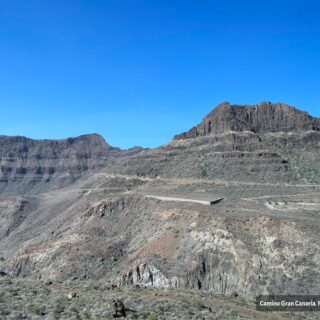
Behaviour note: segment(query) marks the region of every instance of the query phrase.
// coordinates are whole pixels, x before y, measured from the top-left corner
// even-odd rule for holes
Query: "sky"
[[[113,146],[127,148],[138,145],[145,147],[155,147],[170,141],[174,135],[187,130],[197,123],[220,102],[227,101],[236,104],[254,104],[262,101],[283,102],[293,105],[316,116],[320,116],[320,2],[310,0],[226,1],[204,0],[0,0],[0,135],[22,135],[37,139],[48,138],[57,139],[89,133],[99,133]]]

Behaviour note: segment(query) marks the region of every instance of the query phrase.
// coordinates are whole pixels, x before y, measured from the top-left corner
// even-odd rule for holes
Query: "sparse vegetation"
[[[244,299],[237,299],[229,297],[215,296],[209,293],[189,290],[184,291],[166,290],[151,288],[146,288],[138,290],[127,288],[108,290],[103,280],[97,281],[71,281],[57,284],[52,286],[40,281],[26,278],[11,278],[7,277],[0,279],[0,319],[18,320],[23,319],[90,319],[94,320],[113,319],[114,310],[112,304],[113,299],[121,298],[124,302],[128,319],[167,320],[182,319],[232,320],[265,319],[264,315],[255,311],[253,303],[248,302],[244,303]],[[68,297],[68,292],[76,292],[76,297]],[[277,319],[276,315],[269,315],[269,319]],[[287,319],[301,319],[292,315]],[[311,317],[302,319],[317,319]]]
[[[94,135],[55,142],[46,140],[41,142],[22,138],[7,140],[2,171],[9,173],[0,183],[3,192],[0,201],[0,251],[5,257],[0,256],[0,319],[109,319],[113,317],[112,300],[116,298],[124,301],[129,319],[222,319],[266,319],[256,312],[251,298],[258,292],[299,293],[317,293],[320,283],[319,240],[319,183],[319,146],[320,132],[279,132],[273,116],[270,124],[275,131],[265,130],[270,114],[266,112],[263,124],[252,131],[244,123],[253,117],[249,116],[238,122],[240,131],[229,130],[228,123],[234,125],[239,119],[230,119],[233,113],[220,115],[223,121],[204,123],[187,140],[185,135],[156,149],[122,150],[109,147],[101,137]],[[225,199],[217,204],[209,201],[220,197]],[[278,122],[286,119],[280,111]],[[15,274],[21,277],[11,278],[7,274]],[[214,133],[214,125],[222,129]]]

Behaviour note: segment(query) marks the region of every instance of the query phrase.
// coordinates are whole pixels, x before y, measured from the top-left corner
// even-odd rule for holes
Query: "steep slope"
[[[73,182],[86,172],[98,169],[105,166],[112,155],[119,153],[119,149],[114,148],[107,144],[103,138],[96,134],[93,134],[60,140],[34,140],[19,136],[15,137],[0,136],[0,193],[20,194],[29,193],[42,192],[51,188],[60,188],[68,184]]]
[[[62,169],[51,177],[57,187],[61,175],[73,176],[76,181],[59,190],[51,190],[32,195],[6,196],[2,193],[0,200],[0,270],[15,276],[36,277],[40,279],[65,280],[99,279],[114,284],[127,286],[136,285],[201,290],[222,294],[237,294],[253,297],[258,294],[317,294],[320,286],[320,248],[319,244],[320,180],[320,132],[317,127],[319,120],[288,106],[262,104],[261,113],[256,106],[235,107],[236,111],[223,111],[226,107],[220,106],[209,114],[212,119],[210,132],[201,131],[206,125],[200,124],[196,136],[186,134],[157,149],[143,150],[136,148],[126,151],[116,150],[102,143],[93,144],[85,142],[52,142],[56,158],[47,156],[43,162],[35,156],[40,152],[28,152],[9,148],[3,154],[12,153],[12,162],[6,161],[8,167],[21,166],[25,162],[30,173],[34,161],[43,167],[53,159],[54,167]],[[10,184],[21,188],[22,181],[12,175]],[[202,204],[222,197],[222,202],[212,205]],[[45,187],[42,182],[33,182],[39,189]],[[239,119],[246,118],[245,114],[251,114],[243,124]]]
[[[223,103],[210,112],[199,125],[184,133],[175,136],[171,142],[156,149],[143,151],[130,159],[125,161],[121,161],[111,169],[117,172],[125,172],[131,174],[170,177],[221,179],[258,182],[276,182],[280,180],[290,183],[320,182],[320,119],[312,117],[306,113],[284,104],[263,103],[252,106],[242,106]]]
[[[311,130],[320,131],[320,119],[312,117],[307,113],[299,110],[286,104],[280,103],[263,102],[256,105],[232,105],[228,102],[224,102],[216,107],[205,117],[201,123],[184,133],[175,136],[174,139],[188,139],[215,133],[224,133],[230,131],[249,131],[257,133],[288,132],[307,131]]]
[[[320,252],[318,236],[319,230],[320,186],[290,186],[280,185],[210,182],[189,179],[147,180],[134,178],[108,177],[100,173],[88,181],[60,191],[30,197],[16,198],[16,206],[6,199],[1,199],[0,204],[4,209],[0,215],[1,230],[0,241],[0,252],[4,259],[0,264],[0,269],[12,275],[56,280],[77,279],[103,279],[107,282],[119,285],[135,285],[202,290],[228,295],[236,292],[241,295],[252,296],[262,293],[292,294],[297,293],[316,294],[320,285]],[[149,194],[196,199],[225,198],[220,204],[210,206],[189,202],[163,201],[150,198],[145,195]]]

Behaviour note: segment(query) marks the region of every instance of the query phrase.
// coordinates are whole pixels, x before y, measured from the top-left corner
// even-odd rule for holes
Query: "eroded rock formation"
[[[188,139],[208,135],[214,133],[222,133],[230,131],[249,131],[257,133],[284,132],[309,131],[309,130],[320,131],[320,119],[311,116],[307,113],[290,106],[286,104],[280,103],[263,102],[256,105],[232,105],[228,102],[224,102],[216,107],[205,117],[201,123],[184,133],[176,135],[174,139]]]

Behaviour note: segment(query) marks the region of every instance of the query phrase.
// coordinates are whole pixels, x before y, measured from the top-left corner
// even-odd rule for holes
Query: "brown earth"
[[[320,213],[320,141],[319,120],[286,105],[262,103],[256,106],[232,106],[224,103],[208,115],[203,123],[165,145],[155,149],[138,149],[123,151],[109,146],[97,136],[54,142],[34,142],[20,138],[6,139],[1,145],[2,175],[0,205],[0,270],[14,277],[38,278],[42,281],[81,281],[88,280],[131,287],[135,285],[178,290],[182,295],[190,289],[193,294],[205,292],[228,296],[236,293],[241,297],[249,300],[260,294],[318,294],[320,285],[319,217]],[[44,183],[48,173],[38,174],[33,168],[46,168],[55,167],[49,183]],[[209,206],[192,200],[209,201],[218,198],[225,198],[220,203]],[[61,184],[61,176],[69,177]],[[23,166],[27,172],[20,173]]]

